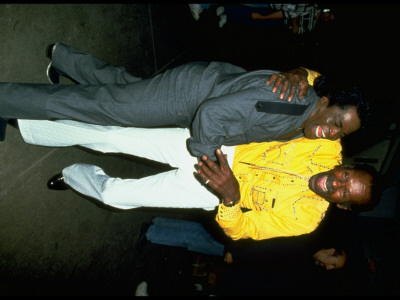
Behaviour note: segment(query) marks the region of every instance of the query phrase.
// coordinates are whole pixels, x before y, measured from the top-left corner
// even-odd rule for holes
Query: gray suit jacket
[[[229,64],[212,61],[204,72],[213,74],[211,83],[209,76],[205,82],[200,82],[199,94],[203,85],[205,91],[209,86],[213,86],[205,100],[200,104],[190,127],[192,136],[187,142],[188,148],[192,155],[199,156],[205,154],[215,160],[215,151],[222,145],[237,145],[255,142],[262,142],[274,140],[300,127],[311,113],[319,99],[312,87],[310,87],[307,96],[300,100],[296,97],[291,103],[279,99],[279,93],[272,93],[272,85],[266,85],[267,78],[277,72],[272,70],[264,70],[247,72]],[[305,109],[302,115],[294,115],[258,110],[260,103],[264,104],[271,103],[278,103],[292,106],[301,104]],[[301,137],[304,133],[300,132],[295,138]]]

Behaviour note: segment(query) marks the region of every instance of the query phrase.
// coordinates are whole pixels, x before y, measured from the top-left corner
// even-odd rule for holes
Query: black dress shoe
[[[50,59],[52,59],[53,52],[55,44],[56,43],[51,43],[53,44],[49,44],[46,49],[46,56]]]
[[[52,62],[51,60],[47,68],[46,73],[48,79],[51,84],[58,84],[59,82],[59,74],[52,66]],[[54,43],[50,44],[49,44],[46,49],[46,56],[50,59],[52,59],[54,48],[57,45]]]
[[[4,141],[5,137],[7,124],[8,124],[8,120],[0,118],[0,142]]]
[[[60,75],[59,74],[52,66],[52,61],[50,61],[46,70],[46,75],[48,79],[48,81],[52,84],[59,84],[59,79]]]
[[[63,173],[59,173],[54,176],[47,182],[47,186],[49,189],[58,190],[65,190],[69,189],[69,186],[64,182],[64,178],[62,174]]]

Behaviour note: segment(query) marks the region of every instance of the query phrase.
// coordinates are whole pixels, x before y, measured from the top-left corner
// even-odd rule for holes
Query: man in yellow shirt
[[[330,203],[336,204],[339,208],[348,209],[355,207],[366,209],[372,207],[379,198],[375,193],[379,193],[378,175],[374,169],[367,165],[357,165],[339,166],[341,162],[341,147],[339,141],[311,140],[302,138],[288,142],[253,143],[248,145],[237,146],[235,150],[232,170],[228,164],[226,158],[221,151],[216,151],[220,166],[204,156],[203,161],[199,163],[198,173],[204,182],[221,196],[222,202],[218,208],[217,221],[227,235],[233,239],[250,238],[257,240],[266,239],[281,236],[290,236],[313,232],[321,222]]]
[[[209,187],[218,192],[224,200],[224,204],[219,206],[218,223],[232,239],[247,238],[262,239],[278,236],[296,235],[313,231],[322,219],[331,199],[331,193],[339,189],[333,180],[321,181],[314,174],[323,174],[341,163],[341,148],[339,140],[315,139],[301,138],[287,142],[269,142],[237,146],[222,146],[221,150],[228,155],[229,163],[221,152],[217,150],[220,166],[209,159],[199,163],[200,181],[193,173],[198,162],[197,158],[191,155],[186,146],[186,141],[190,134],[190,130],[181,128],[130,128],[114,126],[103,126],[65,120],[55,121],[19,120],[19,128],[24,139],[28,143],[45,146],[61,147],[78,145],[105,153],[123,153],[156,161],[170,165],[173,169],[159,174],[137,179],[125,179],[109,176],[98,166],[79,163],[67,167],[49,181],[48,187],[52,189],[66,189],[71,188],[80,193],[98,200],[107,205],[122,209],[130,209],[138,207],[200,208],[213,211],[220,203],[220,197],[209,191]],[[348,184],[350,196],[368,202],[371,197],[372,174],[358,171]],[[250,213],[242,213],[239,207],[251,209]],[[346,197],[343,204],[352,203]],[[240,202],[239,206],[225,207]]]

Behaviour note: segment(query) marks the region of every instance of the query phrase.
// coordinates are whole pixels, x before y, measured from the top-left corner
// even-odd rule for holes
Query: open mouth
[[[315,130],[315,134],[317,138],[325,138],[325,134],[322,127],[321,126],[317,126],[317,128]]]
[[[327,186],[327,182],[328,176],[324,176],[324,177],[319,180],[318,180],[317,184],[321,191],[322,190],[323,192],[327,192],[328,191]]]

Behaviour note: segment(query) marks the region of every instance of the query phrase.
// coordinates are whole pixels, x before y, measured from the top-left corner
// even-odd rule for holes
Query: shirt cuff
[[[218,219],[225,221],[234,221],[238,219],[239,219],[240,216],[242,212],[241,213],[240,205],[238,205],[238,204],[231,207],[228,207],[222,204],[219,204],[218,211]]]
[[[307,79],[309,85],[312,86],[314,85],[314,80],[321,75],[319,72],[305,68],[306,67],[299,67],[307,71],[308,74]]]

